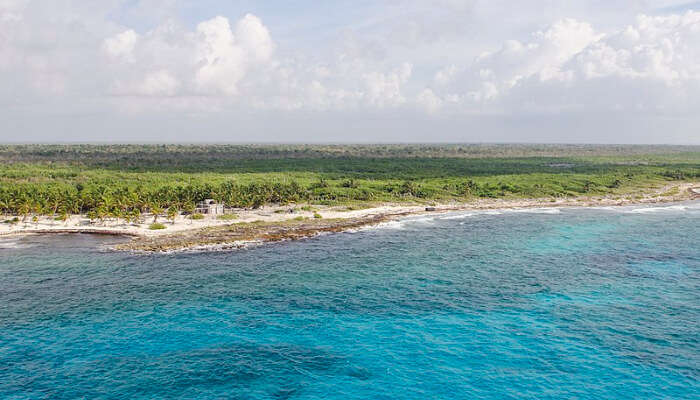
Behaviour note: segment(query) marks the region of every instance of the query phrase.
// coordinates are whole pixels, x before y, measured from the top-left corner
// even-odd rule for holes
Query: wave
[[[592,210],[612,211],[619,211],[621,207],[617,206],[618,207],[612,206],[591,206],[585,208]]]
[[[463,214],[449,215],[444,217],[438,218],[441,220],[455,220],[464,219],[475,215],[477,214],[471,213],[467,213]]]
[[[436,217],[418,217],[416,218],[412,218],[404,219],[403,222],[412,223],[428,223],[436,221]]]
[[[394,220],[395,221],[390,221],[378,223],[378,224],[362,226],[362,227],[351,229],[344,231],[348,233],[353,233],[372,230],[387,229],[392,229],[396,230],[404,228],[404,221]]]
[[[563,210],[559,207],[540,207],[538,208],[523,208],[487,210],[474,210],[459,212],[454,212],[440,216],[419,216],[405,217],[401,219],[379,223],[374,225],[370,225],[345,231],[351,233],[378,229],[397,230],[401,230],[414,225],[430,225],[440,221],[461,220],[473,217],[488,215],[500,215],[514,213],[536,214],[549,215],[562,214]],[[631,208],[632,206],[598,206],[572,207],[576,209],[585,209],[626,213],[647,213],[677,211],[700,210],[700,202],[694,202],[689,204],[680,204],[658,207],[643,207]],[[465,222],[460,222],[459,225],[465,225]]]
[[[394,230],[398,230],[406,228],[407,225],[416,224],[428,224],[436,221],[436,217],[411,217],[403,219],[387,221],[372,225],[369,225],[353,229],[346,230],[345,232],[352,233],[371,230],[385,229]]]
[[[557,208],[524,208],[520,209],[516,209],[508,210],[509,212],[518,213],[524,213],[547,214],[560,214],[561,210]]]
[[[637,208],[624,211],[630,213],[644,214],[648,213],[669,212],[686,211],[690,209],[697,209],[694,207],[689,207],[685,205],[672,205],[674,206],[656,207],[647,207]]]
[[[19,243],[21,242],[17,239],[11,239],[9,240],[0,240],[0,250],[5,249],[18,249],[25,248],[29,247],[29,245],[25,243]]]

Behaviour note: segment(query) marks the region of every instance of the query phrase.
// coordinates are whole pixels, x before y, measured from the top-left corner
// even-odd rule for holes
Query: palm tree
[[[8,197],[7,199],[0,199],[0,208],[2,212],[3,218],[3,219],[7,219],[7,217],[9,212],[12,207],[11,201]]]
[[[19,205],[18,209],[21,216],[22,215],[23,217],[21,222],[26,223],[26,221],[30,213],[31,213],[32,207],[31,201],[27,198],[26,197],[22,197],[19,201]]]
[[[194,202],[189,202],[189,201],[185,203],[183,207],[184,209],[190,216],[189,221],[190,219],[190,225],[192,222],[192,214],[193,216],[196,208]]]
[[[67,223],[69,218],[69,213],[68,213],[66,208],[65,207],[61,209],[60,216],[59,216],[61,220],[64,224],[64,226],[68,224]]]
[[[108,209],[103,205],[99,205],[95,211],[97,218],[101,221],[99,222],[103,225],[105,224],[105,220],[109,213]]]
[[[106,193],[101,196],[101,204],[98,208],[98,214],[101,214],[101,218],[104,222],[105,217],[114,216],[115,202],[114,198],[109,194]],[[117,224],[118,222],[118,216],[117,218]]]
[[[158,216],[162,213],[163,213],[163,209],[160,205],[154,204],[151,207],[151,213],[153,214],[154,220],[153,218],[153,223],[156,223],[157,221]]]
[[[52,220],[51,224],[53,225],[55,217],[57,213],[57,211],[61,204],[61,197],[62,199],[61,193],[55,190],[52,190],[48,195],[48,200],[49,206],[51,209]]]
[[[168,220],[169,218],[174,226],[176,218],[179,213],[176,207],[172,206],[170,207],[169,207],[167,211],[167,214]]]
[[[140,223],[140,219],[141,213],[139,209],[138,208],[134,208],[129,212],[132,222],[139,223]]]

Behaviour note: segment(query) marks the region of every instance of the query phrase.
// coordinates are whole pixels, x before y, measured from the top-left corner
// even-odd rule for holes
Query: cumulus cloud
[[[133,61],[133,52],[139,36],[135,31],[129,29],[105,40],[103,44],[103,50],[111,57],[117,59],[121,58],[129,61]]]
[[[409,63],[404,63],[401,67],[393,71],[387,73],[375,72],[371,72],[364,75],[364,79],[366,87],[367,100],[370,105],[381,107],[396,106],[404,103],[406,100],[401,91],[402,86],[407,82],[411,75],[412,67]]]
[[[234,96],[239,93],[239,84],[253,68],[266,68],[270,66],[274,49],[274,44],[267,29],[258,17],[248,14],[238,21],[233,29],[227,18],[220,16],[199,23],[194,31],[188,31],[173,23],[166,23],[140,36],[132,30],[127,30],[105,39],[101,48],[111,57],[108,62],[115,80],[110,86],[114,93],[123,95],[166,96],[218,95]],[[120,65],[119,61],[129,61]]]
[[[609,32],[597,31],[591,24],[573,19],[565,19],[552,24],[551,28],[533,33],[529,41],[508,40],[496,51],[483,53],[472,64],[459,67],[451,65],[437,71],[433,80],[442,98],[459,94],[463,100],[455,111],[489,108],[501,112],[560,112],[568,110],[617,110],[667,112],[686,112],[699,103],[691,98],[700,99],[698,85],[700,78],[700,13],[690,11],[680,15],[653,16],[639,15],[634,24]]]

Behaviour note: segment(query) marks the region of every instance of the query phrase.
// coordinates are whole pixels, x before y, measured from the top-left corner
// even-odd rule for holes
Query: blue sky
[[[434,141],[483,142],[700,143],[696,130],[700,117],[700,3],[674,0],[449,0],[325,1],[103,0],[0,0],[0,141],[74,141],[359,142]]]

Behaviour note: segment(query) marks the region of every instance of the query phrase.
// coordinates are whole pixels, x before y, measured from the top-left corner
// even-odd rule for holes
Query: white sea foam
[[[0,249],[18,249],[28,247],[27,244],[22,243],[17,239],[9,239],[4,240],[0,240]]]
[[[418,217],[416,218],[410,218],[403,220],[403,222],[412,223],[428,223],[433,222],[435,221],[435,217]]]
[[[674,206],[658,207],[649,207],[637,208],[629,210],[626,210],[626,212],[631,213],[639,213],[644,214],[648,213],[669,212],[688,211],[689,207],[685,205],[672,205]]]
[[[225,252],[239,250],[243,250],[262,245],[266,242],[256,240],[251,241],[237,241],[226,243],[201,245],[193,246],[185,248],[161,251],[157,253],[164,254],[194,253],[211,252]],[[153,252],[145,251],[137,251],[131,251],[135,254],[150,254]]]
[[[23,241],[18,238],[11,239],[6,239],[0,240],[0,250],[25,249],[32,246],[32,244],[25,241]]]
[[[525,213],[534,214],[553,215],[562,213],[562,207],[541,207],[539,208],[527,208],[484,210],[474,210],[444,214],[441,216],[418,216],[406,217],[399,220],[389,221],[346,231],[351,233],[363,231],[379,229],[398,230],[405,229],[413,225],[420,226],[430,225],[441,220],[462,220],[470,217],[474,217],[486,215],[500,215],[514,213]],[[646,213],[680,211],[700,210],[700,202],[693,202],[693,203],[659,207],[642,207],[632,208],[635,206],[606,206],[582,207],[579,209],[587,209],[625,213]],[[460,222],[460,225],[465,225],[465,222]]]
[[[383,222],[373,225],[369,225],[353,230],[354,231],[360,231],[380,229],[396,229],[396,230],[404,228],[404,221],[395,220],[393,221],[389,221]]]
[[[453,220],[464,219],[476,215],[473,213],[466,213],[464,214],[457,214],[445,216],[440,218],[442,220]]]
[[[369,225],[355,229],[345,231],[351,233],[370,230],[384,229],[397,230],[403,229],[412,224],[429,224],[436,221],[436,217],[410,217],[405,219],[387,221],[372,225]]]
[[[515,209],[509,210],[509,212],[520,213],[525,213],[546,214],[557,214],[561,213],[561,210],[557,208],[523,208],[521,209]]]

